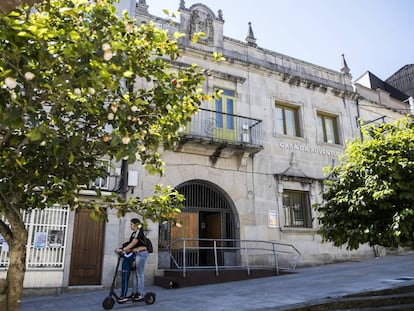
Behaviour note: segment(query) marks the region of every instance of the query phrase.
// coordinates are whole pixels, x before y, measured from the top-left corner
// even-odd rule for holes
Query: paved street
[[[297,273],[273,277],[185,288],[167,289],[152,286],[147,288],[148,291],[153,291],[157,294],[155,304],[147,305],[143,302],[119,304],[115,304],[112,310],[151,310],[155,311],[196,310],[216,311],[221,310],[278,310],[290,305],[328,298],[333,298],[363,291],[383,289],[406,285],[414,284],[414,252],[402,255],[396,255],[350,262],[339,263],[313,267],[298,268]],[[73,310],[82,311],[103,310],[102,303],[110,290],[98,289],[96,291],[76,292],[50,296],[24,297],[21,311],[62,311]]]

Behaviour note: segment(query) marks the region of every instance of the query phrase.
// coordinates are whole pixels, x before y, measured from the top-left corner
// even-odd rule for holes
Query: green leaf
[[[76,31],[70,31],[68,34],[68,35],[73,41],[77,41],[81,38],[78,32]]]
[[[42,133],[40,129],[41,128],[34,128],[33,130],[28,133],[27,134],[26,136],[32,141],[37,141],[41,139],[42,137]]]
[[[186,36],[186,34],[181,32],[174,32],[174,39],[178,40],[178,39]]]
[[[26,31],[21,31],[17,33],[17,36],[22,37],[29,38],[33,38],[34,36],[30,33]]]
[[[69,164],[71,164],[75,161],[75,157],[73,153],[71,151],[69,159]]]
[[[123,76],[127,78],[131,78],[132,77],[134,73],[133,72],[128,70],[127,72],[126,70],[123,74]]]

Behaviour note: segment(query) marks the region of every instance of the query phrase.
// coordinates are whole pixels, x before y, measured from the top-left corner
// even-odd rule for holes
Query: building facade
[[[362,124],[369,124],[373,122],[391,122],[402,115],[414,115],[413,97],[392,85],[385,81],[383,81],[371,72],[368,71],[354,81],[354,86],[358,96],[357,107],[358,117]],[[391,110],[395,113],[390,113]]]
[[[247,36],[244,42],[224,36],[223,11],[216,12],[201,3],[186,7],[184,0],[179,3],[180,21],[172,23],[168,20],[149,14],[146,1],[123,0],[118,6],[135,15],[138,23],[152,22],[171,33],[178,31],[187,34],[180,41],[184,57],[174,66],[184,66],[196,63],[205,70],[204,91],[211,93],[217,89],[222,91],[221,99],[203,103],[200,111],[181,132],[182,139],[174,151],[162,151],[162,157],[166,164],[164,177],[149,175],[139,162],[127,167],[118,162],[109,173],[108,179],[96,181],[108,192],[116,189],[120,179],[128,171],[128,185],[124,195],[144,197],[151,194],[155,184],[171,185],[185,195],[186,201],[181,215],[182,227],[178,228],[166,224],[150,223],[148,236],[156,247],[147,266],[148,283],[165,268],[165,252],[174,241],[181,238],[229,241],[249,240],[274,241],[293,245],[300,253],[299,265],[316,265],[358,257],[374,256],[374,250],[366,245],[353,252],[322,242],[318,232],[317,214],[311,206],[321,202],[325,167],[337,165],[347,140],[360,136],[360,120],[375,120],[381,115],[385,123],[403,116],[408,104],[404,101],[392,98],[385,104],[372,94],[377,91],[361,85],[355,88],[345,58],[339,72],[258,47],[251,24],[246,24]],[[28,215],[27,222],[30,229],[25,287],[62,287],[84,285],[111,285],[116,262],[114,249],[129,236],[129,217],[118,219],[111,210],[108,223],[94,223],[83,213],[74,213],[63,207],[57,207],[37,215]],[[212,59],[212,52],[222,53],[226,60],[217,65]],[[201,31],[207,34],[195,43],[191,40],[192,35]],[[0,253],[0,261],[6,269],[7,248]],[[240,260],[237,254],[223,259],[231,264]],[[198,265],[208,265],[207,257],[200,254]],[[84,191],[84,198],[93,200],[93,192]]]

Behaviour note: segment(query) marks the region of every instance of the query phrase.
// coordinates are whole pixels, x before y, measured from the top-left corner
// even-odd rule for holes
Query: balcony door
[[[215,109],[216,113],[215,120],[215,126],[213,134],[215,138],[224,140],[235,141],[237,137],[236,134],[235,99],[235,95],[234,91],[228,90],[223,90],[222,96],[215,101]]]

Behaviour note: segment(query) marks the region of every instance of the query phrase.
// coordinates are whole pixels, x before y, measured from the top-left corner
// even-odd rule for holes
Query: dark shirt
[[[130,241],[128,242],[132,242],[135,239],[139,240],[138,241],[134,246],[134,247],[145,246],[146,246],[145,241],[145,237],[144,233],[142,229],[138,229],[137,231],[133,232],[132,233],[130,237]]]

